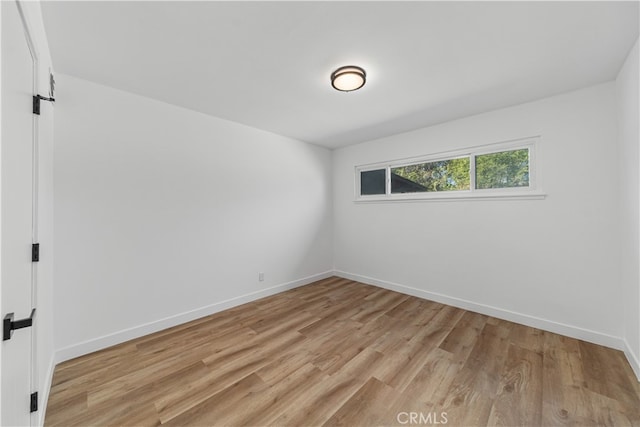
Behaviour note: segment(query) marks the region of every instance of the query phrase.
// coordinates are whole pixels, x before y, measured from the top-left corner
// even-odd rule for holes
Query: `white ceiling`
[[[56,71],[330,148],[343,146],[540,98],[614,79],[626,56],[638,36],[638,2],[221,2],[43,2],[43,15]],[[329,75],[338,66],[354,64],[366,68],[368,83],[358,92],[342,93],[330,88]]]

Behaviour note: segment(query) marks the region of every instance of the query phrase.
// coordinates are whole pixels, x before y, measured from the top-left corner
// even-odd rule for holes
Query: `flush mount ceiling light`
[[[334,71],[331,75],[331,82],[333,87],[337,90],[347,92],[354,91],[361,88],[366,83],[366,72],[362,68],[355,66],[343,66]]]

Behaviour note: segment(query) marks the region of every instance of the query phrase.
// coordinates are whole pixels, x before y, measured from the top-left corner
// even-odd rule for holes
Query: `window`
[[[386,184],[386,173],[385,169],[377,169],[379,170],[364,171],[360,172],[361,186],[360,185],[362,195],[372,195],[385,194]]]
[[[372,165],[356,167],[356,201],[376,201],[393,200],[514,197],[540,198],[545,195],[536,191],[534,176],[534,151],[537,138],[522,140],[471,148],[454,152],[442,153],[436,155]]]
[[[529,149],[519,149],[486,154],[475,156],[476,184],[475,189],[485,189],[523,187],[529,187]]]
[[[448,191],[469,190],[470,186],[470,177],[469,173],[470,167],[469,157],[458,158],[434,161],[404,166],[392,167],[390,171],[391,181],[391,193],[402,193],[425,192]]]

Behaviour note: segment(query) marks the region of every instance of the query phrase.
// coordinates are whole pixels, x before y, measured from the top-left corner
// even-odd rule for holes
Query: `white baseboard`
[[[57,350],[55,354],[55,364],[103,349],[133,339],[188,322],[200,318],[249,302],[321,280],[333,276],[333,271],[326,272],[303,278],[222,301],[196,309],[113,333],[79,343]]]
[[[625,338],[624,342],[625,346],[624,349],[624,353],[636,376],[640,383],[640,359],[639,355],[634,353],[631,348],[629,344]]]
[[[43,426],[45,421],[47,405],[51,387],[53,375],[55,367],[55,354],[52,354],[50,360],[49,366],[48,366],[46,374],[45,381],[41,389],[39,396],[39,410],[37,413],[37,417],[36,426]]]
[[[623,338],[609,335],[598,332],[537,317],[470,301],[437,293],[427,291],[365,276],[341,271],[333,271],[336,276],[418,297],[490,316],[563,335],[620,350],[626,349]]]

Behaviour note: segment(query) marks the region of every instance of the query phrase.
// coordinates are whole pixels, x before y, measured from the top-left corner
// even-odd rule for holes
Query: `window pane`
[[[525,187],[529,186],[529,149],[520,149],[516,150],[479,155],[475,157],[476,165],[476,189],[482,189],[520,187]]]
[[[361,195],[372,195],[385,194],[385,178],[386,172],[384,168],[379,170],[365,171],[360,173],[361,179]]]
[[[391,168],[391,193],[406,193],[427,192],[448,191],[469,190],[470,186],[470,157],[466,157],[423,163],[414,165]]]

